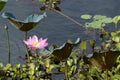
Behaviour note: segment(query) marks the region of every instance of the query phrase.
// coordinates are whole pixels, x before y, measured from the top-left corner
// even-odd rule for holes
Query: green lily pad
[[[105,25],[102,24],[102,21],[94,21],[90,23],[86,23],[86,25],[85,23],[86,27],[95,29],[99,29],[103,28],[101,27]]]
[[[28,31],[32,29],[45,17],[46,17],[46,13],[41,14],[43,15],[34,14],[29,16],[24,20],[23,21],[16,19],[16,17],[11,13],[6,12],[2,14],[2,17],[6,19],[15,27],[19,30],[24,31]]]
[[[96,15],[92,17],[94,18],[90,19],[93,21],[87,22],[86,21],[85,26],[89,28],[98,29],[100,29],[104,27],[105,25],[106,27],[106,24],[114,22],[113,21],[113,19],[109,17],[101,15]],[[88,18],[86,17],[85,17],[86,19]],[[83,17],[84,19],[84,16]]]
[[[80,16],[82,17],[80,18],[85,19],[91,19],[92,17],[92,16],[88,14],[85,14]]]
[[[106,18],[102,19],[102,22],[105,23],[112,23],[113,21],[113,19],[111,18]]]
[[[106,18],[106,16],[100,15],[96,15],[92,18],[95,20],[100,20]]]

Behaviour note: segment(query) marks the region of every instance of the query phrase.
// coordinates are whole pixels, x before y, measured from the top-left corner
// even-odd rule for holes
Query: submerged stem
[[[6,35],[8,48],[8,63],[10,63],[10,43],[8,30],[8,26],[5,25]]]
[[[72,18],[68,16],[61,12],[54,9],[52,9],[52,10],[61,15],[70,20],[78,25],[82,27],[86,27],[85,26]]]

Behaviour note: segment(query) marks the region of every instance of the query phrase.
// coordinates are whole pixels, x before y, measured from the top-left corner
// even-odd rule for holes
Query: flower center
[[[39,42],[38,41],[34,41],[33,44],[33,45],[37,45]]]

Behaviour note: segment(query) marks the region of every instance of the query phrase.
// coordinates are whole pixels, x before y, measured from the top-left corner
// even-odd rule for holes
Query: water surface
[[[74,41],[79,37],[83,39],[94,38],[96,37],[96,34],[91,33],[91,35],[85,34],[85,29],[72,22],[71,21],[56,13],[51,11],[47,11],[47,17],[40,22],[34,29],[29,32],[29,36],[36,35],[39,37],[48,38],[49,45],[53,44],[54,43],[61,45],[68,39],[70,39]],[[79,22],[84,23],[85,21],[80,19],[80,15],[87,13],[94,15],[95,14],[99,14],[106,15],[112,17],[120,14],[120,10],[119,3],[120,5],[120,0],[60,0],[63,2],[59,5],[62,10],[63,13],[71,17]],[[20,61],[18,57],[25,54],[25,49],[23,43],[24,32],[22,32],[13,27],[11,24],[9,24],[7,20],[0,17],[0,56],[0,61],[1,61],[6,64],[7,62],[7,58],[8,54],[7,51],[6,34],[4,29],[4,25],[7,25],[9,28],[10,39],[11,47],[11,59],[13,64],[18,62]],[[33,0],[9,0],[5,7],[4,8],[0,13],[1,14],[4,12],[10,12],[14,14],[17,18],[22,20],[27,17],[27,16],[35,13],[40,14],[44,13],[43,12],[39,10],[40,4],[37,0],[31,1]],[[109,28],[107,27],[108,30],[113,29],[109,27]]]

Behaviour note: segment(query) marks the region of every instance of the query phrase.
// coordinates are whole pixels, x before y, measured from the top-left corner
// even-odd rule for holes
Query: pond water
[[[41,37],[48,38],[49,46],[55,43],[59,45],[62,45],[68,39],[70,39],[74,41],[79,37],[82,39],[86,39],[90,38],[92,39],[96,37],[96,34],[92,33],[88,35],[89,34],[85,34],[85,29],[72,22],[71,21],[56,13],[51,11],[47,11],[47,17],[42,20],[33,30],[29,31],[29,35],[31,36],[35,34],[36,35],[39,37]],[[120,10],[119,3],[120,5],[120,0],[60,0],[63,2],[59,5],[62,10],[63,13],[71,17],[79,22],[83,24],[86,21],[84,21],[80,19],[80,15],[87,13],[94,15],[95,14],[99,14],[106,15],[112,17],[120,14]],[[9,27],[9,31],[11,47],[11,63],[13,64],[21,61],[18,57],[25,54],[25,49],[23,44],[24,32],[22,32],[16,29],[10,24],[9,24],[7,20],[0,17],[0,56],[0,61],[6,64],[8,60],[7,59],[8,55],[7,50],[7,46],[6,33],[4,29],[4,25],[6,25]],[[40,4],[37,0],[31,1],[33,0],[9,0],[5,7],[4,8],[0,13],[1,14],[4,12],[10,12],[14,14],[18,19],[22,20],[25,18],[29,15],[36,13],[38,14],[42,14],[43,12],[39,10],[40,6]],[[108,28],[108,27],[106,28],[111,29],[113,28]]]

